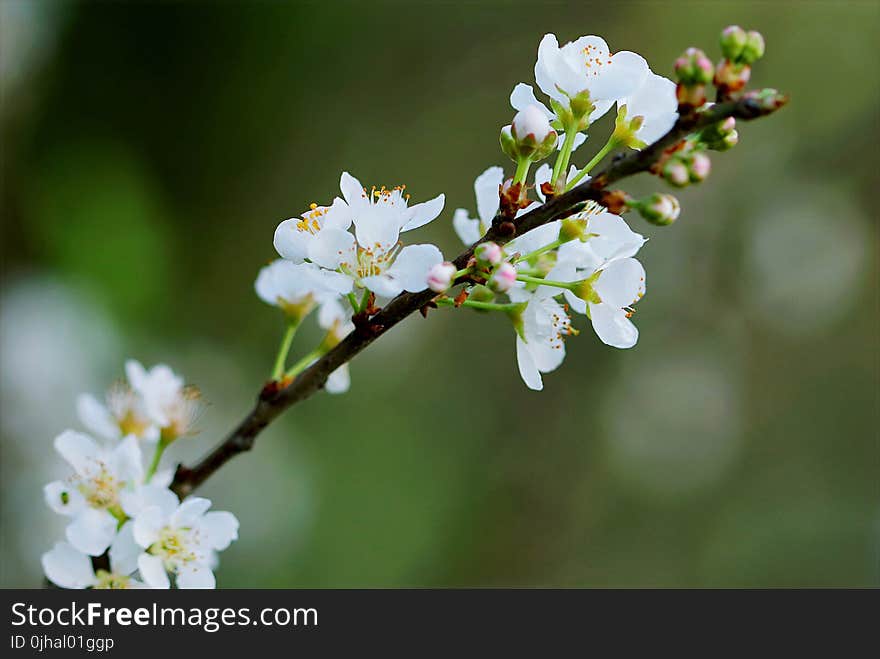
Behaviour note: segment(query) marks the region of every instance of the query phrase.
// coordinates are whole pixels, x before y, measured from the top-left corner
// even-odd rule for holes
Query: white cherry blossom
[[[76,402],[78,416],[88,430],[104,439],[117,440],[129,435],[151,442],[159,439],[159,429],[147,413],[143,399],[126,383],[120,382],[113,385],[107,392],[103,402],[90,394],[81,394]]]
[[[210,500],[193,496],[175,507],[160,502],[146,507],[133,520],[133,536],[136,543],[144,550],[138,557],[137,562],[141,577],[146,584],[153,588],[170,588],[169,573],[174,574],[177,588],[215,588],[215,578],[212,570],[216,560],[216,552],[226,549],[238,536],[239,522],[230,512],[208,511],[211,506]]]
[[[482,237],[488,230],[500,206],[499,190],[504,180],[504,172],[502,168],[497,166],[491,166],[477,177],[474,183],[474,189],[477,207],[477,218],[471,218],[467,210],[460,208],[456,210],[453,216],[453,228],[464,244],[471,245]]]
[[[560,47],[555,35],[546,34],[540,43],[535,68],[535,81],[543,92],[565,107],[569,107],[571,98],[587,92],[594,108],[590,116],[591,123],[605,114],[615,102],[632,94],[648,74],[648,66],[644,58],[635,53],[623,51],[612,54],[606,42],[598,36],[583,36]]]
[[[124,518],[120,497],[123,491],[139,484],[143,476],[142,455],[136,438],[131,434],[111,448],[104,448],[88,435],[68,430],[55,438],[55,449],[73,469],[73,475],[65,481],[55,481],[44,486],[44,497],[48,506],[55,512],[71,518],[65,532],[68,542],[78,551],[95,556],[104,552],[115,537],[119,520]]]
[[[427,275],[432,266],[443,261],[441,251],[433,245],[412,245],[400,248],[399,233],[423,226],[437,217],[442,210],[445,200],[442,194],[427,202],[410,206],[403,187],[374,189],[369,192],[351,175],[344,171],[339,184],[351,212],[355,234],[337,228],[325,228],[318,233],[308,248],[309,260],[324,268],[341,272],[357,285],[370,290],[383,297],[392,297],[403,291],[417,292],[427,288]]]
[[[185,385],[183,379],[172,371],[167,365],[159,364],[148,371],[137,360],[128,360],[125,365],[127,377],[133,389],[142,396],[147,414],[160,429],[161,438],[165,441],[170,441],[193,433],[195,423],[201,411],[200,397],[197,389]]]
[[[261,269],[255,282],[255,289],[259,297],[266,303],[277,306],[293,317],[300,318],[309,312],[316,305],[338,297],[351,291],[352,283],[349,278],[339,273],[323,269],[312,263],[297,263],[284,259],[277,259]]]

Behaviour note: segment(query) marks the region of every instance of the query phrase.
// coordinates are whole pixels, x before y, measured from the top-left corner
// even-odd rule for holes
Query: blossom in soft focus
[[[290,318],[298,320],[305,316],[316,306],[330,299],[334,299],[351,291],[352,283],[349,278],[341,274],[323,269],[311,263],[296,263],[283,259],[277,259],[259,271],[255,284],[256,293],[265,303],[280,307]]]
[[[120,382],[113,385],[107,392],[103,402],[90,394],[81,394],[77,399],[76,405],[79,419],[88,430],[105,439],[116,440],[131,435],[146,441],[155,441],[159,439],[160,430],[147,413],[143,399],[126,383]]]
[[[324,340],[324,348],[329,349],[334,347],[348,335],[355,327],[350,319],[350,315],[338,299],[331,299],[322,304],[318,313],[318,325],[328,332]],[[325,384],[325,389],[328,393],[339,394],[347,392],[350,387],[350,378],[349,367],[347,363],[342,365],[330,374]]]
[[[71,518],[65,532],[68,542],[77,550],[92,556],[100,555],[108,548],[115,537],[118,523],[124,516],[121,505],[120,496],[123,489],[132,487],[140,481],[143,475],[141,450],[135,437],[130,435],[111,448],[104,448],[88,435],[69,430],[55,438],[55,449],[73,469],[73,475],[64,481],[55,481],[44,486],[44,497],[48,506],[55,512]]]
[[[137,360],[128,360],[125,365],[126,374],[133,389],[142,396],[147,414],[160,429],[161,439],[167,443],[183,436],[191,435],[194,431],[194,425],[201,411],[200,397],[197,389],[185,385],[183,379],[172,371],[167,365],[160,364],[147,371]]]
[[[137,563],[142,580],[151,588],[170,588],[169,572],[175,577],[175,584],[179,589],[215,588],[214,566],[216,561],[216,552],[226,549],[238,536],[239,522],[230,512],[209,511],[211,500],[195,497],[186,500],[176,507],[168,506],[165,501],[157,500],[156,504],[147,506],[134,518],[132,530],[134,540],[143,551],[138,556]]]

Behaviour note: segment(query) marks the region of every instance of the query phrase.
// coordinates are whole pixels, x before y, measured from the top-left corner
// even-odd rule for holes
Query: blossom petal
[[[328,393],[335,394],[341,394],[347,392],[350,388],[351,380],[348,364],[343,364],[329,375],[325,384],[325,389]]]
[[[107,511],[91,508],[86,508],[75,517],[67,527],[65,532],[68,542],[75,548],[80,551],[93,556],[99,556],[109,547],[116,533],[117,521],[115,517]]]
[[[588,232],[595,235],[590,237],[588,243],[595,254],[605,262],[617,259],[634,256],[644,244],[646,240],[642,235],[632,231],[624,219],[618,215],[608,212],[604,212],[589,218],[588,223]]]
[[[638,54],[628,51],[620,51],[611,56],[612,63],[606,67],[602,75],[596,77],[590,86],[592,96],[597,99],[611,99],[616,101],[633,93],[642,83],[649,73],[649,68],[645,59]]]
[[[624,349],[633,347],[638,341],[638,330],[626,316],[626,312],[622,309],[604,303],[598,304],[589,303],[591,321],[595,332],[602,342],[609,346]]]
[[[160,517],[169,517],[176,509],[180,502],[175,494],[157,481],[157,473],[149,484],[142,485],[130,490],[123,490],[120,494],[120,503],[124,511],[129,517],[136,518],[147,508],[154,507],[158,508],[161,513]]]
[[[157,589],[170,589],[170,581],[166,572],[161,558],[143,552],[138,558],[137,563],[141,578],[150,588]]]
[[[159,506],[153,505],[142,507],[134,519],[132,532],[134,540],[142,547],[146,548],[150,546],[158,540],[160,531],[165,525],[167,517]]]
[[[431,268],[443,261],[443,255],[436,246],[429,244],[421,244],[419,245],[411,245],[403,248],[388,271],[389,275],[393,276],[399,283],[403,290],[411,292],[418,292],[427,288],[427,275]]]
[[[530,106],[536,106],[544,113],[548,120],[553,120],[556,118],[554,113],[536,98],[534,91],[531,85],[524,83],[518,83],[511,92],[510,99],[510,103],[513,108],[518,111],[524,110]]]
[[[179,589],[214,589],[216,586],[215,576],[209,566],[202,564],[189,564],[179,567],[177,571],[176,584]]]
[[[602,272],[598,280],[594,285],[594,289],[603,302],[615,307],[622,308],[636,303],[645,293],[645,272],[643,267],[636,259],[628,258],[611,262]]]
[[[309,231],[298,228],[301,221],[297,218],[290,218],[281,222],[276,228],[273,239],[273,245],[280,256],[296,263],[302,263],[308,254],[308,247],[315,235]]]
[[[138,558],[143,549],[135,542],[133,535],[133,523],[130,519],[122,526],[111,544],[109,551],[110,566],[112,571],[117,574],[124,575],[129,575],[136,571],[138,567]]]
[[[362,278],[360,282],[364,287],[380,297],[388,298],[392,298],[401,293],[403,289],[399,281],[388,273],[370,276]]]
[[[662,76],[649,72],[643,82],[630,96],[618,101],[618,105],[627,105],[627,118],[643,117],[643,124],[636,133],[636,137],[650,145],[671,129],[678,117],[677,109],[676,86],[674,82]]]
[[[340,189],[345,199],[354,214],[369,205],[369,201],[364,187],[359,180],[350,175],[348,172],[343,172],[340,179]]]
[[[494,166],[488,168],[475,179],[474,188],[477,206],[478,217],[486,227],[490,226],[500,207],[500,188],[504,179],[504,173],[502,167]]]
[[[77,414],[80,420],[88,430],[106,439],[119,439],[121,432],[117,423],[105,405],[100,402],[91,394],[80,394],[76,402]]]
[[[441,193],[440,195],[426,202],[414,205],[408,209],[409,213],[409,219],[403,226],[401,231],[409,231],[424,226],[438,217],[444,208],[445,202],[445,195]]]
[[[103,451],[90,436],[74,431],[68,430],[55,437],[54,446],[56,450],[71,466],[77,474],[84,475],[90,472],[102,455]]]
[[[143,467],[142,454],[138,440],[134,435],[127,435],[113,450],[111,454],[112,469],[116,477],[125,482],[140,482],[143,476]]]
[[[83,589],[96,584],[96,577],[92,565],[90,557],[77,550],[66,542],[57,542],[52,549],[41,556],[41,563],[46,577],[53,583],[62,588],[73,589]]]
[[[397,242],[402,225],[397,204],[379,203],[364,208],[354,217],[355,232],[359,246],[376,251],[385,251]]]
[[[211,506],[211,501],[205,498],[199,497],[192,497],[183,501],[174,513],[170,516],[170,526],[177,528],[191,527],[195,525]]]
[[[74,516],[84,509],[87,505],[84,497],[75,487],[71,487],[68,483],[61,481],[54,481],[44,486],[43,491],[45,500],[50,509],[59,514],[67,516]]]
[[[231,513],[224,511],[214,511],[206,513],[199,521],[197,526],[206,533],[208,545],[213,549],[217,551],[221,551],[227,548],[231,542],[238,539],[239,520]]]
[[[466,245],[470,245],[478,241],[482,235],[480,223],[480,219],[474,219],[470,218],[466,210],[460,208],[455,211],[452,221],[454,230],[461,241]]]
[[[522,379],[528,388],[537,391],[541,391],[543,387],[542,379],[528,346],[519,335],[516,338],[516,353],[519,372]]]
[[[334,228],[342,230],[348,230],[352,223],[352,215],[351,208],[343,199],[336,197],[330,207],[326,209],[323,219],[322,229],[327,228]]]
[[[322,267],[334,270],[339,267],[341,263],[350,263],[354,261],[355,247],[355,237],[347,231],[328,228],[319,233],[309,246],[309,259],[313,262]]]

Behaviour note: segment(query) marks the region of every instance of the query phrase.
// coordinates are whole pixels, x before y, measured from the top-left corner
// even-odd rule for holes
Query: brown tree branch
[[[329,374],[352,359],[374,341],[405,318],[425,306],[437,295],[428,289],[418,293],[401,293],[365,323],[359,323],[356,329],[335,347],[300,374],[285,388],[273,383],[264,388],[255,407],[224,440],[192,467],[179,466],[171,487],[181,498],[189,494],[229,460],[238,454],[251,449],[258,434],[286,409],[310,396],[324,386]],[[608,186],[622,179],[648,170],[661,160],[666,150],[682,141],[689,134],[730,117],[749,120],[768,115],[786,103],[787,98],[768,90],[761,95],[752,93],[738,100],[719,103],[704,111],[683,114],[669,132],[647,148],[614,159],[610,165],[592,179],[556,197],[539,207],[511,221],[498,217],[484,237],[453,260],[458,270],[466,267],[477,244],[487,241],[506,243],[514,237],[549,222],[572,214],[572,209],[589,200],[601,203],[607,194]]]

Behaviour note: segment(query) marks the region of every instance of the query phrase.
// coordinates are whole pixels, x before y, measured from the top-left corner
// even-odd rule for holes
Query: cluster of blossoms
[[[68,430],[56,437],[54,447],[71,468],[71,476],[44,486],[44,498],[51,510],[68,518],[64,539],[41,557],[45,575],[52,583],[64,588],[170,588],[172,577],[177,588],[213,588],[217,554],[238,537],[238,520],[229,512],[210,511],[211,501],[193,497],[181,502],[170,488],[174,469],[160,469],[165,449],[178,439],[191,436],[201,407],[198,393],[164,364],[148,370],[132,359],[125,366],[127,381],[113,385],[102,401],[89,394],[80,395],[76,407],[81,422],[91,434]]]
[[[671,130],[686,102],[702,106],[706,96],[694,101],[714,78],[714,68],[701,52],[690,49],[676,62],[677,83],[653,72],[643,57],[627,50],[613,53],[603,39],[588,35],[560,46],[554,34],[541,39],[534,69],[535,84],[545,98],[542,103],[531,84],[519,83],[513,88],[509,101],[516,112],[510,125],[501,128],[501,149],[517,165],[511,178],[498,166],[489,167],[475,179],[476,217],[459,208],[452,217],[453,228],[466,245],[476,244],[473,257],[463,270],[444,260],[440,249],[428,244],[402,246],[400,234],[423,226],[439,216],[444,207],[444,195],[411,207],[404,187],[368,189],[346,172],[340,178],[341,195],[328,206],[313,204],[303,215],[283,221],[275,230],[274,245],[281,258],[262,269],[255,284],[259,297],[284,311],[290,323],[273,370],[273,379],[288,383],[353,329],[350,318],[370,317],[377,299],[388,299],[404,291],[417,292],[429,288],[438,294],[430,306],[452,306],[504,312],[513,322],[520,375],[529,388],[542,389],[542,374],[556,369],[565,357],[564,338],[577,333],[569,312],[586,315],[600,340],[611,347],[628,348],[637,344],[638,332],[631,320],[635,305],[645,293],[645,271],[635,257],[646,240],[630,228],[619,213],[634,208],[655,225],[671,224],[679,215],[679,203],[672,195],[659,193],[638,201],[627,197],[613,210],[591,202],[566,216],[519,236],[504,246],[489,242],[477,244],[495,221],[515,218],[588,179],[590,171],[608,154],[619,149],[642,149]],[[666,155],[658,172],[676,187],[705,179],[711,169],[706,149],[724,150],[737,143],[733,119],[690,136],[674,153]],[[302,319],[315,307],[327,335],[318,346],[289,368],[285,366],[292,336]],[[614,107],[618,115],[610,138],[582,168],[571,162],[575,150],[587,141],[588,127]],[[747,36],[734,60],[741,71],[757,58],[756,36]],[[344,365],[327,382],[332,393],[346,390],[350,379]],[[539,165],[529,183],[530,166],[556,153],[555,163]],[[726,57],[731,57],[730,28],[722,37]],[[454,299],[445,293],[461,283],[467,286]]]

